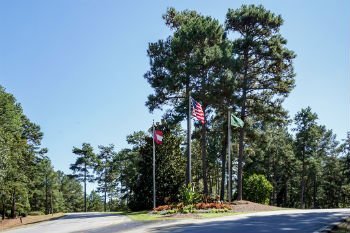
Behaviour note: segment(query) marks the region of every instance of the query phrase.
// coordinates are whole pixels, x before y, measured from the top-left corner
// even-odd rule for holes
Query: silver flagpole
[[[154,119],[153,122],[153,208],[156,208],[156,188],[155,181],[156,183],[155,178],[155,134]]]
[[[228,159],[228,202],[230,203],[232,198],[231,195],[232,195],[231,180],[232,179],[231,174],[231,125],[230,127],[231,123],[230,110],[228,110],[228,124],[227,131],[228,129],[227,138],[227,143],[228,149],[227,147]]]
[[[188,169],[187,167],[188,174],[187,185],[192,183],[191,170],[191,91],[189,91],[188,94],[188,108],[187,125],[187,142],[188,156],[187,161],[188,159],[188,165],[187,163]]]

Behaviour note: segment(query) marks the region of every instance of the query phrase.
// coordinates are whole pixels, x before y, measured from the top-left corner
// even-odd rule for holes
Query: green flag
[[[235,127],[239,127],[240,128],[244,126],[244,122],[239,118],[232,114],[231,115],[231,126]]]

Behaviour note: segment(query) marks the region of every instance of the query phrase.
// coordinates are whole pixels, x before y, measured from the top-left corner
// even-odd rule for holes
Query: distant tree
[[[97,191],[103,193],[104,195],[104,210],[106,213],[107,209],[107,193],[111,193],[113,190],[113,188],[116,188],[115,182],[116,178],[116,171],[117,170],[113,169],[117,167],[113,166],[113,160],[116,155],[116,153],[114,150],[114,145],[110,144],[112,145],[106,146],[99,145],[100,152],[97,156],[96,163],[94,169],[97,173],[96,180],[98,183],[98,187]]]
[[[341,194],[342,192],[341,203],[342,207],[350,207],[350,132],[348,132],[346,137],[343,142],[340,146],[339,148],[341,157],[339,158],[340,162],[342,178],[342,187]]]
[[[95,155],[93,151],[93,147],[88,143],[83,143],[81,149],[76,147],[74,147],[72,151],[74,154],[78,156],[75,163],[71,164],[70,168],[73,172],[76,178],[84,183],[84,210],[86,213],[87,209],[87,203],[86,198],[87,200],[86,191],[86,183],[89,182],[93,182],[94,178],[92,174],[90,174],[90,169],[93,169],[93,167],[95,160]]]
[[[294,143],[293,139],[285,125],[280,127],[278,124],[264,124],[257,130],[255,139],[248,149],[254,150],[254,155],[247,157],[245,167],[245,175],[248,176],[258,173],[264,175],[273,186],[273,188],[270,199],[270,204],[280,206],[291,206],[291,184],[298,175],[299,164],[295,156],[294,149]]]
[[[64,202],[62,209],[63,209],[63,212],[77,212],[84,211],[84,195],[81,184],[79,182],[75,177],[69,175],[65,175],[63,172],[59,171],[57,173],[59,187],[59,191],[62,195]]]
[[[97,192],[93,190],[90,194],[88,200],[88,209],[86,209],[90,212],[99,212],[103,211],[104,207],[103,208],[103,203],[102,199],[98,194]]]
[[[321,128],[317,124],[316,120],[318,119],[317,114],[312,112],[310,107],[306,107],[308,108],[303,109],[297,113],[294,119],[296,126],[294,129],[296,132],[295,151],[296,155],[301,161],[302,165],[300,187],[300,204],[301,208],[305,208],[305,183],[306,173],[308,169],[307,165],[310,164],[311,159],[315,157],[321,136]]]

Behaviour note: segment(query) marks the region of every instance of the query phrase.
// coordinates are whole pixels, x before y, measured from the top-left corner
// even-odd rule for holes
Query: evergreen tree
[[[174,127],[163,123],[155,127],[163,131],[163,143],[156,146],[156,196],[157,205],[163,205],[168,199],[171,203],[177,201],[180,187],[184,184],[185,176],[185,161],[180,146],[183,139],[183,136],[178,126]],[[133,149],[137,154],[137,158],[134,165],[136,168],[136,177],[132,178],[132,182],[128,188],[130,191],[128,202],[128,206],[133,210],[151,209],[153,201],[152,195],[153,193],[153,185],[149,178],[152,177],[152,138],[144,133],[137,133],[128,137],[128,141],[134,145]]]
[[[262,6],[248,5],[244,5],[238,9],[229,9],[226,18],[225,26],[228,31],[239,34],[239,38],[234,40],[232,57],[236,59],[239,64],[239,69],[235,71],[237,84],[237,104],[240,109],[240,118],[245,121],[250,117],[255,121],[274,121],[279,119],[286,114],[282,107],[283,100],[287,96],[294,86],[294,75],[292,62],[296,55],[292,51],[286,48],[287,42],[278,31],[283,23],[282,17],[267,10]],[[244,139],[248,123],[240,129],[239,142],[238,173],[238,200],[242,200],[243,153],[245,144]]]
[[[90,212],[101,212],[104,208],[102,199],[98,194],[97,192],[93,190],[90,194],[88,200],[88,206],[87,210]]]
[[[316,121],[318,119],[317,114],[312,112],[310,107],[306,107],[308,108],[302,110],[296,114],[295,119],[296,128],[294,130],[296,131],[295,152],[297,157],[301,160],[302,166],[301,172],[300,191],[300,204],[301,208],[305,208],[305,188],[306,186],[305,181],[309,165],[311,161],[315,156],[318,148],[318,144],[321,138],[321,130]]]
[[[116,153],[114,150],[114,145],[105,146],[99,145],[100,152],[97,156],[97,162],[94,168],[97,174],[96,181],[97,179],[98,187],[97,191],[100,192],[104,193],[104,210],[106,213],[107,209],[107,194],[112,192],[114,187],[115,189],[116,187],[115,183],[116,177],[116,173],[115,166],[113,166],[113,158],[115,157]]]
[[[94,179],[92,174],[90,174],[90,169],[93,169],[93,167],[95,160],[95,155],[93,151],[93,147],[88,143],[83,143],[81,149],[76,147],[73,148],[72,152],[76,155],[78,156],[75,163],[71,164],[70,168],[73,172],[76,178],[84,183],[84,210],[86,213],[87,209],[87,204],[86,187],[86,183],[89,182],[93,182]]]
[[[171,7],[163,17],[167,25],[174,31],[173,35],[164,40],[149,44],[148,55],[150,59],[151,68],[145,75],[145,77],[152,87],[155,93],[149,96],[146,104],[151,111],[166,105],[174,107],[166,113],[166,118],[171,119],[176,123],[185,118],[188,112],[188,99],[190,95],[202,104],[204,112],[205,123],[201,125],[201,132],[200,134],[201,142],[203,193],[208,194],[207,165],[207,127],[208,117],[212,109],[214,103],[214,99],[212,93],[212,85],[215,79],[222,77],[217,74],[218,67],[222,67],[222,62],[230,56],[230,44],[226,41],[223,27],[218,21],[210,17],[203,16],[194,11],[187,11],[179,12]]]

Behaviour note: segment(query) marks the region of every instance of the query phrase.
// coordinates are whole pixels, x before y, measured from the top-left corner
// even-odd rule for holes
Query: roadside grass
[[[112,212],[115,214],[125,215],[134,221],[159,221],[170,220],[191,219],[202,219],[213,218],[229,216],[244,214],[247,212],[234,212],[214,213],[198,213],[192,214],[173,217],[168,215],[169,216],[153,214],[149,214],[149,211],[139,211],[135,212],[127,211],[120,211],[118,212]]]
[[[198,215],[202,218],[214,218],[221,217],[230,216],[244,214],[248,213],[249,212],[226,212],[222,213],[198,213]]]

